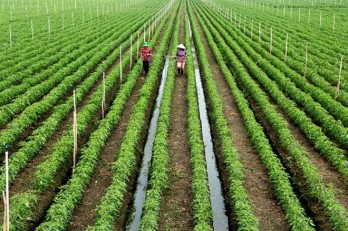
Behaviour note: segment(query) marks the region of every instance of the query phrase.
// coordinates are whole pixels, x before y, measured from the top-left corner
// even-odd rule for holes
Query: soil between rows
[[[53,150],[54,145],[72,124],[72,117],[73,112],[71,111],[67,116],[65,120],[63,120],[59,128],[46,143],[43,149],[38,152],[38,154],[31,159],[25,169],[19,173],[11,185],[11,196],[23,192],[34,189],[31,181],[32,180],[37,166],[42,163]],[[44,193],[40,195],[35,209],[31,214],[25,225],[27,230],[33,229],[43,218],[53,199],[58,188],[65,183],[71,174],[72,159],[69,159],[57,173],[51,186]],[[90,133],[94,130],[98,120],[101,118],[101,113],[98,111],[90,122],[87,128],[84,136],[80,138],[78,144],[80,149],[84,145],[87,140]],[[90,91],[86,94],[81,102],[77,106],[77,113],[87,105],[91,97],[98,87],[102,82],[101,77],[93,86]],[[106,95],[106,108],[108,108],[118,89],[118,85],[114,84],[110,91],[110,93]],[[112,70],[119,61],[115,59],[114,63],[105,71],[108,73]],[[67,98],[70,94],[66,94],[63,98]],[[43,117],[48,119],[48,114]],[[3,204],[1,204],[1,210],[3,210]],[[89,74],[94,73],[91,70]],[[84,78],[85,80],[88,76]]]
[[[72,217],[70,225],[67,230],[84,230],[93,223],[95,216],[95,209],[98,204],[105,193],[107,188],[112,183],[112,163],[116,160],[118,151],[122,142],[124,133],[125,133],[132,110],[132,109],[138,98],[139,90],[144,83],[143,79],[139,78],[134,90],[125,106],[126,110],[123,111],[121,118],[118,124],[111,134],[106,144],[101,153],[94,173],[89,185],[84,192],[82,199],[78,206],[75,210]]]
[[[194,221],[192,205],[193,204],[192,181],[192,172],[190,162],[190,153],[187,134],[188,124],[188,107],[186,99],[187,85],[187,80],[185,75],[180,76],[176,75],[175,77],[174,88],[171,107],[170,126],[168,137],[168,146],[169,160],[168,164],[169,186],[163,193],[160,210],[159,223],[159,230],[183,230],[181,231],[193,230],[194,225]],[[184,8],[182,7],[180,14],[180,20],[179,43],[184,43],[186,30],[184,32]]]

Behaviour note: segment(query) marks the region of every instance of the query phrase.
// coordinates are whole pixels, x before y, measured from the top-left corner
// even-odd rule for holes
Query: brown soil
[[[74,212],[68,230],[85,230],[88,225],[92,225],[95,217],[95,208],[99,203],[112,181],[112,165],[114,162],[123,139],[133,107],[137,100],[139,91],[144,82],[144,79],[139,78],[134,90],[125,106],[128,110],[124,110],[117,126],[113,131],[100,155],[96,169],[89,185],[84,192],[81,202]]]
[[[254,214],[259,219],[259,226],[260,230],[288,230],[289,228],[286,222],[284,213],[273,193],[271,184],[266,169],[250,141],[247,130],[244,126],[243,119],[233,98],[231,91],[228,87],[223,75],[219,69],[219,65],[215,61],[213,54],[210,48],[206,48],[206,52],[207,56],[210,61],[210,67],[221,99],[223,103],[223,108],[225,117],[231,130],[234,145],[239,155],[239,157],[244,169],[244,184],[252,206]],[[220,172],[226,172],[221,151],[222,150],[218,149],[220,152],[217,153],[220,167]],[[208,44],[201,28],[199,27],[201,38],[204,44]],[[225,189],[226,191],[226,186],[229,188],[226,176],[223,177]],[[234,226],[233,221],[231,226]]]
[[[169,161],[168,165],[169,173],[169,186],[164,192],[162,197],[159,220],[159,230],[172,230],[181,231],[193,230],[194,225],[193,210],[192,211],[193,196],[191,184],[192,182],[192,172],[190,162],[190,155],[187,133],[187,127],[188,109],[186,99],[186,91],[187,81],[184,76],[175,76],[175,85],[172,100],[170,127],[168,138],[168,143]],[[181,27],[179,42],[183,42],[185,34],[183,30],[184,26]],[[180,13],[181,20],[180,21],[183,26],[183,7]]]
[[[54,145],[72,124],[72,112],[70,112],[67,117],[62,123],[59,130],[47,141],[45,147],[30,161],[25,169],[17,175],[16,179],[12,182],[11,191],[11,195],[13,195],[34,189],[31,180],[34,176],[35,172],[37,166],[42,163],[53,150]],[[31,215],[31,219],[26,222],[26,226],[28,230],[34,228],[37,223],[43,218],[55,195],[55,191],[63,184],[71,173],[71,168],[68,166],[72,166],[70,158],[64,165],[64,167],[57,173],[53,184],[44,193],[39,196],[35,211]],[[101,118],[100,112],[97,112],[87,127],[85,135],[79,139],[79,148],[81,148],[87,140],[89,135],[94,129],[97,122]],[[101,78],[92,88],[77,107],[77,113],[89,102],[90,98],[101,82]],[[116,83],[106,97],[106,106],[107,108],[115,95],[118,87]],[[112,66],[107,71],[107,73],[115,66],[118,61],[116,59]],[[1,208],[3,211],[3,207],[1,204]]]
[[[309,194],[305,180],[300,171],[292,161],[288,157],[289,155],[287,151],[283,149],[278,141],[277,135],[265,118],[261,110],[255,101],[250,96],[248,100],[249,100],[258,119],[265,129],[272,143],[285,165],[288,169],[293,180],[295,189],[307,211],[308,215],[312,216],[317,226],[320,230],[331,230],[329,218],[325,216],[323,207],[318,202],[318,201]],[[315,150],[306,137],[295,124],[291,122],[291,120],[282,109],[277,106],[271,98],[268,99],[276,109],[277,111],[288,124],[290,130],[293,136],[305,151],[310,154],[309,158],[312,164],[316,166],[323,179],[326,184],[331,184],[335,191],[337,198],[342,205],[347,209],[348,195],[348,187],[344,180],[334,167],[330,165],[328,161]],[[259,87],[268,95],[262,86]]]
[[[117,158],[117,154],[122,143],[123,137],[126,131],[131,114],[133,110],[132,110],[138,99],[140,90],[144,83],[146,77],[140,75],[131,95],[126,104],[119,122],[112,132],[101,153],[97,164],[95,172],[91,180],[89,185],[84,192],[82,199],[78,206],[74,212],[70,224],[67,230],[85,230],[89,225],[93,225],[96,213],[95,214],[95,209],[105,194],[108,186],[112,183],[112,165]],[[133,197],[133,192],[136,186],[137,173],[141,163],[141,155],[146,139],[148,127],[152,110],[148,110],[147,112],[145,124],[141,133],[138,144],[138,151],[136,158],[138,168],[135,169],[129,181],[120,215],[116,221],[115,230],[122,230],[125,225],[128,211],[132,205],[131,204]],[[148,108],[153,108],[153,104],[155,103],[156,91],[154,91],[150,105]],[[152,49],[155,53],[156,48]]]

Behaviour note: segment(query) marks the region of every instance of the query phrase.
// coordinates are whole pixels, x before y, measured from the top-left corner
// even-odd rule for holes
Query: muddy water
[[[137,186],[134,198],[133,208],[133,212],[130,220],[128,225],[126,229],[131,231],[135,231],[139,230],[140,225],[140,221],[145,200],[145,196],[148,183],[148,176],[149,168],[151,163],[153,146],[154,141],[157,128],[158,118],[159,118],[160,108],[164,87],[167,77],[168,70],[169,64],[169,58],[167,58],[163,69],[160,87],[156,101],[156,104],[152,116],[149,129],[146,143],[143,152],[143,158],[140,173],[137,182]]]
[[[216,164],[215,153],[214,153],[212,140],[209,121],[208,118],[204,93],[198,64],[196,52],[194,46],[192,45],[192,52],[195,69],[195,76],[199,107],[199,111],[202,128],[203,140],[205,147],[205,153],[209,185],[211,205],[212,205],[213,217],[213,226],[215,231],[221,231],[228,230],[228,219],[225,213],[225,208],[223,194],[222,196],[221,182],[219,178],[219,173],[217,169]],[[191,27],[189,23],[189,27],[191,42],[193,44]]]

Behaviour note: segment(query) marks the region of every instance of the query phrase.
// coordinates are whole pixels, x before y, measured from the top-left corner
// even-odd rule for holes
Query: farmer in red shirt
[[[150,48],[149,49],[149,45],[148,42],[144,42],[143,47],[142,46],[140,53],[141,51],[141,57],[143,61],[143,67],[145,74],[146,76],[147,74],[148,73],[151,59],[152,52]]]

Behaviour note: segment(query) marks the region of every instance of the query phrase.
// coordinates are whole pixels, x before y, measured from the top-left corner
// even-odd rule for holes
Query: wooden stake
[[[137,60],[139,57],[139,38],[140,34],[138,30],[138,34],[137,47]]]
[[[339,95],[340,88],[341,78],[343,63],[343,56],[342,54],[340,64],[339,75],[338,82],[335,94],[335,100]]]
[[[287,32],[286,37],[285,49],[284,62],[286,63],[287,62],[287,58],[288,46],[288,34]]]
[[[239,24],[238,28],[240,29],[241,23],[241,14],[240,12]]]
[[[334,12],[333,21],[333,30],[335,30],[335,14]]]
[[[144,26],[144,43],[146,40],[146,34],[145,23]]]
[[[311,12],[309,8],[308,19],[308,25],[310,22],[310,18]]]
[[[301,21],[301,8],[299,8],[299,21]]]
[[[33,25],[33,21],[31,18],[31,27],[32,37],[32,41],[34,38],[34,30]]]
[[[8,158],[8,147],[9,146],[5,145],[5,172],[6,176],[5,179],[6,189],[4,203],[5,201],[4,209],[5,207],[4,214],[4,230],[9,231],[10,225],[10,216],[9,212],[10,208],[9,195],[9,175]]]
[[[48,16],[48,32],[49,36],[51,33],[51,29],[50,16]]]
[[[62,12],[62,31],[64,31],[64,12]]]
[[[270,33],[270,53],[272,53],[272,48],[273,34],[272,28],[271,26]]]
[[[251,21],[251,30],[250,28],[251,32],[251,40],[253,36],[253,18]]]
[[[7,219],[7,212],[6,195],[4,191],[2,191],[3,200],[4,208],[4,215],[3,220],[4,218],[3,225],[3,231],[7,231],[8,230],[7,226],[8,228]]]
[[[122,52],[121,54],[122,50],[120,45],[120,84],[122,84]]]
[[[9,24],[10,34],[10,46],[12,49],[12,29],[11,24]]]
[[[132,35],[131,33],[130,40],[130,68],[128,69],[132,70],[132,62],[133,52],[132,39]]]
[[[151,25],[149,21],[148,32],[148,41],[150,41],[151,31]]]
[[[245,34],[246,29],[247,17],[245,16],[244,24],[243,33]]]
[[[319,26],[321,29],[322,21],[322,10],[320,13],[320,17]]]
[[[261,22],[259,22],[259,43],[261,43]]]
[[[106,95],[105,90],[105,77],[106,75],[104,70],[103,73],[103,87],[102,102],[102,106],[101,104],[102,108],[102,118],[106,117],[105,116],[105,96],[106,98],[105,93]]]
[[[73,171],[75,170],[77,155],[77,120],[76,103],[76,92],[75,87],[74,85],[73,94],[74,111],[73,114],[73,134],[74,142],[73,159]]]
[[[305,53],[305,64],[304,77],[306,76],[307,67],[308,61],[308,42],[306,42]]]

